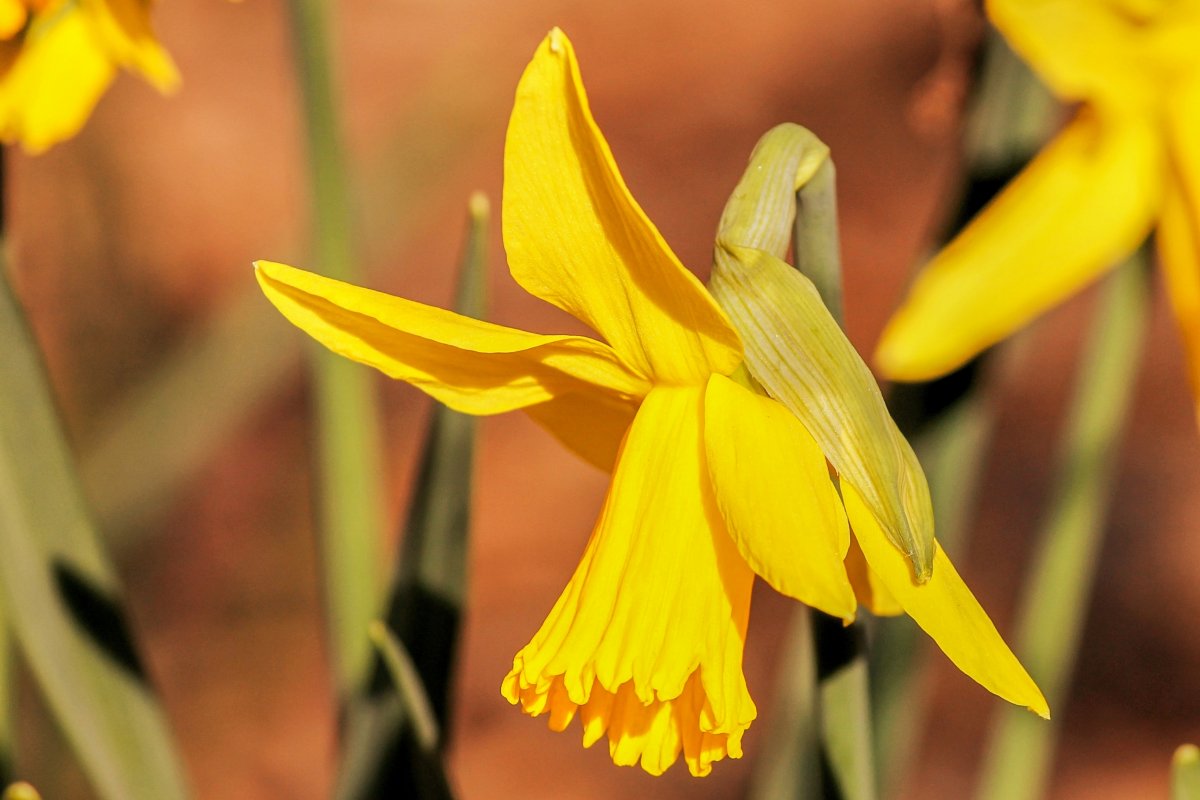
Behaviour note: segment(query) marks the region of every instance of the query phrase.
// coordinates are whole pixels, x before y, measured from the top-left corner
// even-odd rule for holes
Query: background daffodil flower
[[[992,0],[986,5],[993,23],[1061,99],[1082,104],[1070,123],[993,202],[932,260],[917,278],[908,297],[885,329],[875,357],[883,374],[898,380],[927,380],[954,369],[1130,256],[1154,227],[1170,298],[1187,352],[1193,388],[1200,399],[1200,1],[1182,0]]]
[[[36,154],[78,133],[121,66],[138,72],[162,92],[177,88],[179,77],[171,58],[154,37],[149,21],[150,0],[0,0],[0,139],[7,143],[20,143],[27,152]]]
[[[848,483],[845,506],[831,481],[822,449],[797,416],[756,389],[744,369],[742,342],[719,305],[677,258],[631,196],[591,115],[570,41],[556,29],[543,41],[520,81],[505,146],[503,233],[511,274],[527,291],[573,314],[601,337],[541,335],[495,325],[273,263],[257,262],[259,285],[286,317],[334,351],[410,383],[458,411],[483,415],[521,409],[580,455],[613,474],[607,497],[577,569],[537,634],[516,656],[501,691],[530,715],[547,714],[555,731],[580,717],[585,746],[607,737],[612,760],[659,775],[682,755],[693,775],[706,775],[714,761],[741,755],[741,737],[757,714],[741,669],[752,585],[756,572],[781,592],[849,622],[857,611],[856,587],[871,603],[909,612],[967,673],[996,693],[1045,715],[1046,703],[941,551],[931,552],[932,576],[918,584],[912,564]]]

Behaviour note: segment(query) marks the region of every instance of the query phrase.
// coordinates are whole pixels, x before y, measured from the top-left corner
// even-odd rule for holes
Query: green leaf
[[[3,606],[3,598],[0,594],[0,785],[7,785],[14,777],[15,747],[15,692],[14,655],[11,638],[11,631],[8,624]]]
[[[371,660],[366,630],[379,611],[382,573],[379,568],[383,529],[381,422],[373,375],[366,369],[311,343],[316,421],[317,495],[325,603],[338,696],[345,698],[364,680]],[[320,273],[343,281],[358,282],[359,272],[352,246],[352,227],[334,77],[328,4],[321,0],[291,0],[289,8],[308,147],[308,162],[316,259]]]
[[[26,663],[99,795],[110,800],[172,800],[188,796],[164,718],[143,671],[121,611],[119,585],[86,509],[34,342],[5,277],[0,277],[0,384],[5,388],[0,394],[0,601]]]
[[[1048,514],[1042,526],[1032,568],[1021,596],[1015,648],[1039,683],[1051,707],[1062,707],[1070,686],[1095,575],[1116,468],[1116,457],[1141,358],[1149,301],[1145,251],[1141,251],[1106,279],[1089,335],[1064,430]],[[1043,795],[1057,741],[1059,722],[1042,722],[1020,708],[1004,708],[989,740],[978,797],[984,800],[1033,800]]]
[[[927,482],[915,455],[889,415],[875,380],[840,328],[811,279],[784,262],[796,212],[794,194],[812,180],[834,180],[826,146],[807,130],[795,125],[780,125],[768,132],[757,145],[747,169],[722,215],[716,244],[710,289],[741,335],[750,372],[768,394],[786,406],[807,428],[841,476],[858,490],[890,539],[910,560],[917,580],[927,579],[933,566],[933,517]],[[830,233],[827,214],[824,229],[797,247],[797,254],[811,263],[797,266],[815,273],[840,275],[835,225]],[[824,193],[826,203],[832,204],[832,191]]]
[[[1200,800],[1200,748],[1192,744],[1185,744],[1176,749],[1172,760],[1171,779],[1171,800]]]
[[[411,657],[443,741],[450,720],[451,682],[456,660],[465,592],[475,428],[474,418],[436,405],[420,464],[396,569],[388,592],[388,626]],[[340,800],[362,800],[382,796],[443,797],[442,784],[421,747],[403,701],[386,684],[387,665],[377,657],[368,680],[348,707],[345,754],[338,776],[336,795]],[[478,193],[469,202],[470,220],[456,306],[461,314],[483,318],[488,214],[487,200]]]

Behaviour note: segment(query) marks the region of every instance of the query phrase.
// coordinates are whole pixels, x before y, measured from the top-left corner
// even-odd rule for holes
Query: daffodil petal
[[[928,634],[959,669],[991,692],[1017,705],[1026,707],[1045,718],[1049,718],[1049,708],[1040,690],[1005,643],[942,549],[936,548],[932,578],[924,584],[915,583],[908,563],[888,540],[853,487],[843,486],[843,495],[852,530],[871,569],[908,615]]]
[[[150,0],[78,0],[80,6],[87,14],[103,44],[110,60],[121,66],[138,72],[159,91],[170,92],[178,88],[180,81],[179,73],[171,57],[155,37],[150,20]]]
[[[623,445],[605,504],[576,572],[538,632],[518,654],[502,689],[506,697],[532,715],[551,712],[551,722],[565,724],[578,708],[588,745],[607,732],[614,761],[623,765],[639,762],[650,772],[661,772],[682,753],[694,775],[704,774],[714,759],[740,756],[739,739],[756,715],[741,669],[753,573],[740,558],[712,498],[703,459],[702,418],[703,388],[655,388],[645,399]]]
[[[858,603],[866,607],[876,616],[895,616],[905,613],[903,608],[867,563],[861,548],[856,538],[852,536],[844,564]]]
[[[853,621],[856,609],[855,596],[842,562],[849,544],[848,525],[840,497],[830,478],[825,457],[811,435],[785,407],[770,398],[756,394],[717,374],[708,381],[704,410],[704,438],[707,464],[718,506],[739,551],[750,567],[776,590],[831,615]]]
[[[887,325],[876,352],[876,362],[886,377],[908,381],[928,380],[953,370],[1116,265],[1144,240],[1161,206],[1164,163],[1159,133],[1146,118],[1126,116],[1103,117],[1085,107],[1067,128],[919,274],[906,301]]]
[[[78,133],[115,75],[115,67],[98,41],[87,15],[76,6],[69,6],[51,15],[39,15],[25,32],[22,44],[6,43],[7,67],[0,76],[0,139],[6,142],[19,142],[28,153],[37,154]]]
[[[1196,44],[1200,31],[1200,4],[1193,2],[1146,2],[1082,0],[987,0],[988,15],[1017,52],[1033,66],[1054,92],[1064,98],[1074,100],[1088,99],[1124,107],[1141,104],[1154,97],[1172,78],[1195,61]]]
[[[933,516],[926,478],[910,446],[895,426],[872,375],[827,310],[812,283],[800,273],[769,253],[718,241],[711,283],[712,292],[736,323],[745,343],[746,361],[755,379],[802,423],[840,475],[843,485],[853,483],[882,522],[890,540],[910,559],[919,576],[926,578],[932,566]]]
[[[697,279],[683,267],[628,191],[604,138],[593,120],[570,41],[557,28],[542,42],[520,82],[506,140],[502,223],[504,240],[512,275],[527,291],[566,310],[595,329],[636,373],[661,383],[700,383],[710,372],[730,373],[741,361],[738,336]]]
[[[28,16],[28,10],[23,0],[0,0],[0,40],[7,40],[19,33],[26,23]]]
[[[621,442],[636,413],[636,405],[603,393],[587,391],[567,393],[524,409],[525,413],[550,432],[566,446],[586,461],[607,472],[611,471],[615,463]]]
[[[1157,243],[1167,291],[1184,346],[1192,390],[1196,405],[1197,421],[1200,425],[1200,139],[1200,110],[1195,105],[1200,102],[1200,80],[1196,80],[1190,93],[1183,93],[1169,111],[1169,130],[1172,172],[1158,230]]]
[[[543,403],[568,394],[597,395],[600,405],[627,404],[632,409],[648,387],[624,368],[609,347],[585,337],[539,335],[471,319],[447,311],[331,279],[280,264],[262,261],[256,263],[256,275],[267,298],[293,323],[334,352],[377,369],[394,378],[404,380],[456,410],[474,414],[494,414]]]

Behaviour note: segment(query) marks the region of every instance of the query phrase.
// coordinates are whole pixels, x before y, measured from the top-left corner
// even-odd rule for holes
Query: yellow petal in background
[[[264,292],[286,318],[333,351],[414,385],[457,411],[475,414],[495,414],[548,401],[559,395],[575,393],[604,395],[603,402],[634,405],[648,387],[625,369],[606,345],[584,337],[539,335],[470,319],[444,310],[337,281],[280,264],[259,261],[255,273]],[[588,419],[579,419],[576,424],[585,427]]]
[[[0,78],[0,139],[6,142],[19,142],[28,153],[36,154],[76,134],[82,127],[115,75],[115,67],[99,41],[88,17],[78,6],[70,6],[38,17],[24,34],[24,41],[15,53],[10,53],[11,63]]]
[[[753,570],[776,590],[828,614],[853,621],[857,604],[842,562],[849,544],[848,525],[840,498],[830,478],[824,455],[808,432],[785,407],[772,399],[756,394],[719,375],[713,375],[707,387],[704,410],[704,437],[708,468],[718,506],[740,553]]]
[[[745,343],[747,363],[756,380],[803,424],[846,483],[857,487],[899,553],[910,560],[921,579],[927,578],[932,567],[933,517],[927,482],[915,455],[889,415],[873,376],[830,314],[810,281],[783,261],[765,252],[718,242],[710,288],[737,327]]]
[[[852,530],[871,569],[908,615],[931,637],[958,668],[988,690],[1017,705],[1026,707],[1045,718],[1049,718],[1049,709],[1041,692],[1005,643],[942,549],[936,548],[932,578],[924,584],[916,584],[908,564],[890,544],[853,487],[843,486],[843,495]]]
[[[571,44],[557,28],[542,43],[520,81],[506,140],[502,223],[505,245],[513,277],[528,291],[566,310],[596,330],[637,373],[662,383],[699,384],[712,372],[731,373],[741,361],[738,336],[696,278],[683,267],[628,191],[608,146],[591,115]]]
[[[80,7],[87,15],[110,60],[119,66],[137,71],[160,92],[171,92],[179,87],[180,77],[174,62],[155,37],[150,22],[150,0],[78,0]]]
[[[753,574],[739,556],[708,491],[708,476],[703,465],[702,414],[703,388],[655,388],[645,400],[624,443],[604,507],[575,574],[533,640],[517,654],[502,692],[531,715],[549,712],[551,726],[562,730],[579,711],[588,745],[607,731],[614,760],[621,764],[641,763],[648,772],[661,772],[682,753],[693,775],[705,775],[714,759],[740,756],[740,737],[756,715],[741,669]]]
[[[0,39],[8,40],[18,34],[24,26],[28,17],[28,10],[24,0],[0,0]]]
[[[1184,347],[1195,404],[1198,424],[1200,424],[1200,106],[1200,79],[1190,87],[1191,91],[1182,93],[1169,110],[1169,138],[1171,173],[1157,237],[1157,241],[1167,292]]]
[[[1055,93],[1068,100],[1087,100],[1124,108],[1150,105],[1168,83],[1196,62],[1196,44],[1200,39],[1200,4],[1192,0],[1175,0],[1171,2],[1131,0],[987,0],[988,15],[1016,51],[1029,62]]]
[[[957,368],[1116,265],[1144,241],[1161,206],[1165,167],[1159,131],[1145,118],[1125,116],[1103,116],[1085,107],[1067,128],[919,274],[905,302],[885,328],[875,358],[885,376],[906,381],[928,380]]]

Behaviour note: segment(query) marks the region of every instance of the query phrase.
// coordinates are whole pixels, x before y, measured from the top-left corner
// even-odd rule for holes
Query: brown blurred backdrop
[[[575,41],[594,111],[635,194],[687,265],[705,276],[717,217],[758,135],[780,121],[804,123],[831,144],[839,172],[849,334],[866,354],[952,198],[960,163],[958,98],[979,21],[967,0],[816,0],[773,3],[541,0],[346,0],[336,5],[338,69],[356,208],[355,233],[372,286],[431,303],[448,304],[469,191],[483,188],[499,206],[503,134],[515,81],[542,35],[559,24]],[[81,136],[36,159],[9,155],[11,240],[18,286],[43,343],[74,445],[85,460],[127,403],[252,285],[250,260],[264,257],[309,266],[303,151],[285,5],[279,0],[163,0],[155,20],[185,77],[182,92],[166,100],[130,76],[121,76]],[[245,358],[282,363],[282,379],[269,379],[177,493],[123,525],[118,556],[138,632],[200,798],[318,798],[327,795],[333,768],[333,716],[308,495],[306,382],[298,361],[299,337],[280,320],[244,333]],[[746,737],[746,757],[697,782],[678,766],[660,780],[611,765],[603,747],[582,751],[577,727],[557,735],[509,707],[497,690],[515,652],[535,630],[575,565],[604,490],[605,476],[575,460],[520,414],[481,425],[469,615],[460,672],[452,772],[464,798],[739,797],[767,730],[779,637],[792,607],[766,589],[755,594],[746,671],[762,717]],[[1200,610],[1200,439],[1194,430],[1177,344],[1158,299],[1074,695],[1056,714],[1065,726],[1054,798],[1163,797],[1173,746],[1200,737],[1200,633],[1192,624]],[[1043,501],[1057,427],[1090,302],[1087,295],[1051,315],[992,371],[998,424],[983,483],[983,499],[961,568],[1003,633]],[[972,784],[992,698],[940,658],[927,685],[936,707],[909,798],[965,796]],[[399,520],[429,403],[413,389],[379,381],[387,412],[389,513]],[[505,274],[497,224],[492,231],[491,319],[537,331],[577,330],[577,324],[520,291]],[[22,725],[48,797],[87,796],[26,690]],[[202,420],[234,380],[217,366],[196,396],[195,417]],[[88,486],[102,495],[106,475]]]

